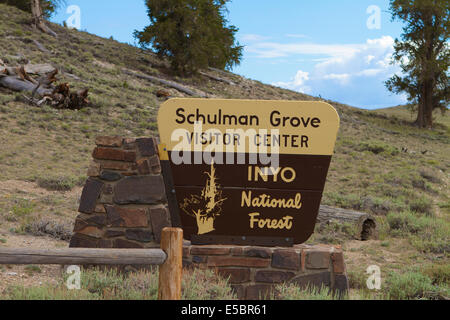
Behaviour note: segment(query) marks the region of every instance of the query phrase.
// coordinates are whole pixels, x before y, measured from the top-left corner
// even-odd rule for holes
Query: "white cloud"
[[[270,39],[270,37],[262,36],[263,35],[251,34],[244,34],[239,37],[239,39],[240,41],[245,42],[253,42],[266,41]]]
[[[375,60],[375,56],[371,55],[369,55],[366,57],[366,61],[369,65],[370,63],[374,58]]]
[[[275,86],[291,88],[295,88],[300,91],[306,93],[310,92],[310,88],[309,87],[304,85],[307,80],[308,82],[309,78],[309,73],[301,70],[298,70],[295,76],[292,80],[291,82],[278,82],[274,83]]]
[[[346,73],[342,74],[338,74],[332,73],[331,74],[327,74],[323,76],[323,79],[328,80],[335,80],[341,84],[343,85],[347,84],[351,76],[351,75]]]
[[[358,76],[363,76],[370,77],[375,76],[383,72],[383,69],[366,69],[361,71],[355,74]]]
[[[278,44],[265,42],[256,44],[249,51],[256,53],[261,57],[280,56],[292,56],[300,54],[326,55],[325,60],[318,61],[310,72],[299,70],[290,82],[279,82],[275,84],[286,88],[323,97],[357,106],[368,107],[381,107],[401,104],[405,102],[405,96],[390,95],[384,87],[384,82],[395,73],[399,73],[399,67],[390,64],[393,49],[394,39],[388,35],[377,39],[368,39],[365,43],[349,45],[299,44]]]
[[[304,54],[311,55],[343,56],[351,55],[360,50],[360,45],[344,44],[345,45],[333,44],[298,43],[290,43],[286,44],[273,42],[259,42],[246,47],[246,51],[249,53],[254,53],[259,58],[270,58],[285,57]]]
[[[285,37],[292,38],[307,38],[307,36],[303,34],[286,34]]]

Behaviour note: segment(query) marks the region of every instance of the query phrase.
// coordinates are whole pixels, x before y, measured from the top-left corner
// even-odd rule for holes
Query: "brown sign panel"
[[[319,191],[323,190],[327,174],[331,160],[331,156],[323,155],[314,156],[312,155],[305,155],[304,156],[279,154],[279,166],[275,169],[271,167],[270,168],[259,163],[253,165],[249,164],[248,153],[245,157],[245,164],[220,164],[214,163],[215,172],[222,186],[230,187],[247,188],[281,189],[296,190],[312,190]],[[210,164],[184,164],[176,165],[172,163],[171,167],[175,186],[204,186],[205,182],[205,172],[210,172]],[[224,159],[228,155],[223,155]],[[169,159],[171,154],[169,151]]]
[[[313,232],[339,126],[339,118],[336,111],[329,104],[316,102],[221,100],[197,99],[171,99],[161,107],[158,118],[163,153],[161,157],[170,169],[170,188],[175,195],[172,206],[179,212],[179,222],[184,230],[186,239],[199,243],[245,243],[244,239],[252,239],[247,243],[265,245],[269,243],[279,245],[305,242]]]

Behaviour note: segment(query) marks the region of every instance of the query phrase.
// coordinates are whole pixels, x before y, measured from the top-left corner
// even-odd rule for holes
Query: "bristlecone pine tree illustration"
[[[227,199],[222,197],[222,192],[215,173],[214,162],[211,165],[211,172],[205,172],[208,177],[206,184],[201,193],[201,195],[191,195],[191,198],[185,198],[183,202],[180,206],[185,213],[196,218],[198,227],[198,233],[199,235],[208,233],[215,230],[214,227],[214,221],[222,212],[222,204]]]

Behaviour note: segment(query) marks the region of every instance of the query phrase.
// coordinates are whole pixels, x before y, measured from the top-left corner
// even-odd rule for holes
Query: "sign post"
[[[339,127],[339,117],[332,105],[321,102],[194,99],[170,99],[161,106],[158,117],[158,123],[161,141],[160,154],[164,167],[171,169],[167,189],[170,193],[171,211],[175,211],[175,219],[183,227],[185,238],[195,244],[245,244],[269,246],[289,246],[305,242],[313,233],[325,183]]]

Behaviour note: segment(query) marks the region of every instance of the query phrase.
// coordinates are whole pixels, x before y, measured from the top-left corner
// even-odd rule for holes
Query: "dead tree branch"
[[[223,78],[217,77],[207,73],[200,71],[199,70],[199,74],[200,74],[206,77],[216,81],[225,83],[232,86],[236,85],[235,83],[229,80]]]
[[[72,109],[70,110],[80,109],[88,105],[88,88],[77,92],[71,92],[69,84],[63,83],[55,86],[54,84],[57,80],[58,69],[54,68],[49,65],[43,64],[41,65],[29,65],[17,67],[0,67],[0,86],[16,91],[23,92],[31,92],[31,97],[24,96],[29,103],[38,106],[46,104],[59,109]],[[30,76],[30,74],[39,75],[36,79]]]
[[[199,90],[195,91],[180,84],[169,80],[161,79],[156,77],[143,74],[127,69],[123,68],[122,71],[126,74],[142,79],[152,82],[165,85],[166,86],[173,88],[188,95],[193,96],[207,97],[207,94]]]

